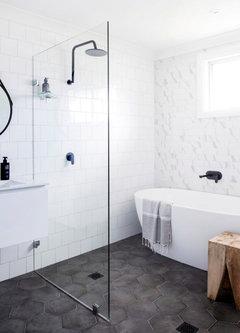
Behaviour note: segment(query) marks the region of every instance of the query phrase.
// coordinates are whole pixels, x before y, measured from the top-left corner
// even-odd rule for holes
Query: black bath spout
[[[214,180],[216,184],[217,183],[218,183],[219,180],[222,179],[222,173],[218,171],[207,171],[205,175],[200,175],[199,178],[201,178],[206,177],[207,179]]]

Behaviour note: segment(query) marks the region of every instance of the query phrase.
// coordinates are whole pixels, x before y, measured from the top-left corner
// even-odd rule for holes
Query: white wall
[[[240,152],[239,148],[240,136],[240,117],[232,117],[199,119],[197,116],[197,70],[196,66],[198,53],[202,51],[182,55],[159,60],[155,62],[155,182],[156,186],[181,188],[234,195],[240,195],[239,177],[240,173]],[[217,184],[213,181],[205,179],[199,179],[199,174],[204,174],[209,170],[221,171],[223,175],[223,179]]]
[[[153,158],[154,154],[153,135],[153,63],[150,57],[136,47],[123,42],[111,39],[111,78],[111,171],[111,240],[115,241],[135,234],[140,231],[133,200],[133,194],[136,189],[153,186]],[[0,77],[9,91],[14,102],[13,119],[9,128],[0,138],[0,156],[8,156],[11,164],[11,178],[28,180],[32,180],[32,109],[31,105],[32,55],[65,39],[77,32],[74,28],[8,7],[0,5]],[[51,206],[56,198],[56,186],[53,191],[52,177],[50,178],[49,197],[50,216],[49,225],[50,236],[43,240],[37,255],[37,267],[42,267],[46,265],[92,249],[98,244],[93,239],[95,235],[89,235],[84,239],[84,243],[78,238],[77,243],[72,242],[70,229],[57,231],[55,222],[56,215]],[[33,270],[31,242],[0,250],[0,281]],[[48,164],[44,163],[45,156],[44,144],[54,141],[54,135],[48,123],[42,132],[35,128],[36,140],[36,178],[41,179],[57,171],[57,162],[50,163],[51,156],[49,156]],[[68,211],[70,200],[61,203],[63,210]],[[47,105],[41,108],[51,112],[51,103]],[[67,243],[63,237],[63,233],[69,236]],[[41,126],[39,117],[35,125]],[[62,164],[65,158],[60,158]],[[69,147],[64,146],[64,151]],[[77,139],[72,137],[73,142]],[[67,179],[67,168],[65,174]],[[91,173],[89,169],[89,178]]]

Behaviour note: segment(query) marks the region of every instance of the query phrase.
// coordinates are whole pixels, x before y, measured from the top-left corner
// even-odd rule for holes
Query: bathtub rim
[[[144,199],[144,197],[139,196],[139,193],[148,190],[148,191],[153,190],[159,190],[157,189],[164,190],[173,190],[191,192],[206,194],[223,197],[227,197],[227,198],[231,197],[237,199],[239,199],[239,205],[240,203],[240,196],[235,196],[231,195],[221,194],[210,192],[199,191],[188,189],[179,188],[161,187],[157,187],[153,188],[146,188],[135,192],[134,195],[135,200],[138,199]],[[232,216],[239,216],[240,218],[240,208],[239,210],[239,214],[234,213],[226,211],[217,210],[213,209],[206,209],[197,207],[189,206],[186,204],[181,204],[169,201],[166,202],[169,202],[172,206],[173,207],[178,207],[188,209],[195,210],[203,212],[207,212],[217,214],[222,214]],[[157,200],[153,200],[151,201],[158,202],[158,200]]]

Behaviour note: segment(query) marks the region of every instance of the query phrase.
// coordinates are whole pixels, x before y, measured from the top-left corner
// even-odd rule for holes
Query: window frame
[[[197,101],[198,105],[197,110],[198,118],[204,118],[227,117],[240,116],[240,108],[231,108],[227,110],[217,111],[214,112],[210,110],[210,85],[211,81],[212,69],[214,62],[217,63],[226,62],[227,58],[240,57],[240,46],[238,45],[230,46],[220,47],[213,49],[203,51],[197,58]]]

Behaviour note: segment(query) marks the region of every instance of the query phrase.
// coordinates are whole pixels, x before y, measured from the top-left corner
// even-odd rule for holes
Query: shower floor
[[[0,283],[0,333],[82,333],[146,333],[150,332],[161,333],[173,333],[182,324],[186,322],[199,329],[198,333],[240,333],[240,312],[236,311],[232,303],[210,302],[206,296],[206,288],[207,276],[206,272],[202,271],[155,254],[141,245],[141,236],[138,235],[111,245],[111,325],[97,317],[34,273],[28,274]],[[102,313],[106,307],[107,283],[105,275],[107,271],[106,249],[102,248],[47,268],[41,271],[69,290],[70,293],[76,293],[81,300],[89,304],[102,301]],[[97,271],[105,276],[94,281],[86,275]]]

